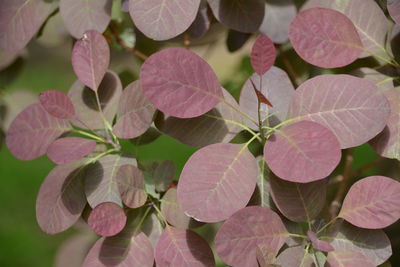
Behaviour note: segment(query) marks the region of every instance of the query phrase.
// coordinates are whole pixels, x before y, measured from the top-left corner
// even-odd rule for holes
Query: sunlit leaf
[[[364,78],[371,81],[377,86],[379,90],[383,92],[394,89],[394,85],[393,82],[394,78],[386,75],[374,69],[370,68],[360,68],[353,72],[353,74],[359,77]]]
[[[188,230],[167,226],[161,236],[155,248],[155,253],[154,253],[157,266],[163,267],[164,266],[171,266],[190,267],[194,266],[205,267],[211,267],[215,266],[214,256],[207,242],[197,234],[189,230]]]
[[[108,25],[111,19],[112,4],[112,0],[60,0],[60,12],[63,19],[66,27],[72,36],[78,39],[83,37],[84,33],[89,30],[95,30],[99,32],[104,32]]]
[[[284,267],[292,267],[296,266],[307,267],[314,267],[312,255],[307,252],[303,246],[297,246],[295,247],[290,247],[286,249],[281,253],[279,255],[276,262],[279,266]]]
[[[122,231],[125,226],[127,219],[127,217],[123,209],[118,205],[114,203],[110,202],[105,202],[96,206],[91,212],[88,219],[88,224],[91,229],[97,234],[103,236],[113,236],[117,234]]]
[[[139,136],[142,134],[150,127],[153,120],[153,116],[156,110],[156,109],[144,95],[140,85],[139,81],[135,81],[127,86],[123,91],[118,107],[117,121],[113,129],[113,131],[117,137],[124,139],[134,138]]]
[[[362,45],[356,29],[350,19],[341,13],[332,9],[320,8],[313,8],[300,12],[292,22],[290,26],[289,37],[292,44],[297,53],[307,62],[320,67],[329,68],[333,68],[345,66],[351,63],[358,58],[362,51]]]
[[[43,108],[51,115],[58,118],[63,119],[69,119],[73,118],[75,114],[75,110],[72,102],[68,95],[61,91],[53,90],[48,90],[41,93],[39,97],[39,100]]]
[[[342,266],[351,267],[361,267],[359,266],[368,267],[373,267],[375,266],[370,259],[365,256],[359,252],[354,251],[350,250],[336,250],[328,253],[327,262],[328,262],[330,267],[344,267]]]
[[[142,88],[144,93],[157,108],[169,115],[181,118],[187,118],[196,117],[205,113],[213,108],[222,100],[223,94],[218,80],[208,63],[191,51],[181,48],[169,48],[156,53],[149,57],[141,67],[140,80]]]
[[[71,129],[71,128],[67,120],[58,119],[50,115],[42,108],[40,104],[32,104],[21,112],[14,120],[11,124],[7,132],[6,143],[12,154],[19,159],[24,160],[31,160],[45,154],[50,144],[61,135]]]
[[[275,61],[276,55],[276,50],[274,45],[272,41],[268,36],[262,34],[258,36],[258,37],[253,45],[250,58],[252,66],[256,73],[260,75],[264,74],[271,68]]]
[[[152,39],[160,41],[170,39],[182,33],[189,28],[189,27],[195,19],[200,5],[200,0],[177,0],[173,1],[167,0],[155,0],[151,1],[131,0],[129,8],[130,14],[137,28],[147,36]]]
[[[316,233],[312,231],[308,231],[307,234],[308,237],[311,242],[313,247],[318,250],[324,252],[329,252],[334,250],[334,249],[331,244],[326,241],[318,239],[317,235]]]
[[[216,222],[224,220],[230,217],[233,213],[246,206],[255,188],[257,177],[257,163],[254,157],[245,146],[236,144],[219,144],[210,145],[199,150],[190,157],[183,170],[180,177],[178,187],[178,201],[182,210],[188,215],[199,221],[206,222]]]
[[[64,165],[60,165],[55,167],[46,178],[40,188],[36,203],[36,218],[41,229],[48,234],[55,234],[64,231],[73,225],[79,218],[87,202],[84,194],[83,179],[85,172],[83,167],[84,163],[83,161],[77,161]]]
[[[276,259],[275,257],[275,253],[271,251],[271,249],[266,245],[258,245],[257,248],[256,252],[256,256],[258,264],[259,267],[274,267],[276,266],[272,264],[274,263]]]
[[[274,204],[271,197],[270,181],[269,180],[270,172],[268,168],[262,155],[261,155],[256,158],[258,165],[258,174],[257,185],[253,194],[250,201],[249,200],[248,206],[256,205],[259,206],[270,208],[274,207]]]
[[[333,171],[340,161],[341,155],[340,145],[338,140],[330,130],[318,123],[307,121],[300,121],[279,130],[270,137],[267,141],[264,148],[264,157],[270,169],[279,177],[285,180],[293,182],[304,183],[320,180],[326,177]]]
[[[357,182],[351,187],[344,200],[339,216],[354,225],[362,228],[377,229],[386,227],[397,221],[400,217],[400,183],[393,179],[381,176],[370,176]]]
[[[119,191],[124,204],[131,208],[136,208],[140,207],[144,205],[147,199],[147,195],[145,191],[144,178],[142,172],[138,168],[133,165],[124,165],[118,168],[116,179],[118,184]]]
[[[342,74],[338,75],[321,75],[308,80],[301,85],[296,91],[292,99],[289,110],[289,117],[293,120],[309,120],[317,122],[323,125],[329,129],[335,134],[339,141],[342,149],[361,145],[375,136],[382,131],[386,123],[390,110],[389,104],[387,100],[372,82],[364,79]]]
[[[84,33],[82,38],[75,43],[72,53],[72,59],[71,59],[74,72],[78,77],[81,82],[93,90],[97,92],[109,65],[110,57],[110,50],[107,42],[101,33],[95,30],[89,30]]]
[[[91,153],[95,150],[96,146],[96,141],[88,139],[77,137],[66,137],[58,139],[50,145],[47,151],[47,156],[54,162],[58,164],[65,164],[75,160],[78,160]]]
[[[65,267],[78,266],[82,266],[84,260],[90,248],[93,244],[95,240],[94,234],[90,233],[79,233],[65,240],[62,244],[58,249],[55,259],[54,266],[57,267]]]
[[[228,219],[224,223],[219,230],[215,238],[216,251],[223,261],[227,264],[234,266],[258,266],[256,254],[258,245],[267,245],[275,256],[289,235],[279,216],[274,212],[267,208],[255,206],[251,206],[242,209],[235,213]]]

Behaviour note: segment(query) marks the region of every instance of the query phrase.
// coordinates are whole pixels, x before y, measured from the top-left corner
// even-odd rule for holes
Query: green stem
[[[304,235],[295,234],[291,233],[289,233],[289,236],[298,238],[307,239],[308,239],[308,237]]]
[[[145,212],[143,216],[136,227],[134,231],[134,235],[136,235],[140,229],[144,221],[149,213],[151,209],[151,207],[148,207]]]
[[[154,202],[153,205],[152,205],[162,219],[166,227],[167,225],[168,227],[168,223],[166,219],[160,210]]]
[[[339,217],[335,216],[337,217],[335,217],[321,228],[322,229],[318,230],[316,234],[318,235],[320,233],[336,221]]]
[[[73,129],[72,132],[80,134],[93,139],[103,143],[107,143],[108,142],[104,139],[96,135],[88,133],[87,132],[75,129]]]
[[[87,165],[95,162],[99,159],[108,154],[112,152],[115,152],[115,149],[113,148],[111,149],[110,149],[102,153],[101,153],[95,157],[89,160],[86,164]]]

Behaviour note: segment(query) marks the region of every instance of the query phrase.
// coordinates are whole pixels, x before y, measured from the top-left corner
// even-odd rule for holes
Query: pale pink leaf
[[[327,257],[327,261],[329,265],[329,267],[344,267],[342,266],[351,267],[375,267],[376,265],[372,263],[372,261],[368,258],[359,252],[354,251],[350,250],[334,250],[336,251],[329,252]]]
[[[131,208],[136,208],[140,207],[144,205],[147,199],[147,195],[145,191],[144,178],[142,172],[138,168],[133,165],[122,165],[117,171],[116,181],[118,184],[119,191],[121,195],[122,200],[125,205]]]
[[[268,36],[262,34],[258,36],[258,37],[254,43],[252,49],[250,58],[252,66],[255,71],[258,75],[262,75],[266,73],[273,65],[275,61],[276,55],[276,50],[274,45],[272,41]]]
[[[75,113],[75,109],[71,99],[70,99],[68,95],[61,91],[53,90],[47,90],[47,91],[40,93],[39,100],[43,108],[51,115],[58,118],[63,119],[70,119],[74,117]]]
[[[374,69],[365,67],[356,70],[351,73],[358,77],[364,78],[374,83],[381,92],[389,91],[394,89],[393,78],[386,75]]]
[[[396,0],[388,0],[388,4],[387,7],[390,15],[395,22],[395,23],[400,25],[400,1]]]
[[[93,244],[95,240],[94,235],[90,233],[79,233],[65,240],[58,249],[55,259],[54,266],[57,267],[69,267],[82,266],[84,260],[90,248]]]
[[[104,202],[95,207],[91,212],[88,219],[88,224],[91,229],[97,234],[103,236],[113,236],[117,234],[122,231],[125,226],[127,219],[127,217],[123,209],[118,205],[114,203],[110,202]]]
[[[321,240],[319,240],[316,233],[312,231],[308,231],[307,234],[308,237],[312,244],[313,248],[323,252],[329,252],[334,250],[334,249],[331,244],[330,245],[327,241]]]
[[[84,138],[76,137],[66,137],[58,139],[50,145],[47,151],[47,156],[54,162],[58,164],[65,164],[70,162],[76,160],[82,159],[83,157],[88,155],[94,151],[96,147],[96,141]]]
[[[281,252],[277,258],[276,264],[277,264],[281,267],[292,267],[296,266],[307,267],[315,267],[313,259],[311,254],[308,253],[303,246],[296,246],[294,247],[290,247]]]

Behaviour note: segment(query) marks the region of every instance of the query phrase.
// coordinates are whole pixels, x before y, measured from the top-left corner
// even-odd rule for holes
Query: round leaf
[[[106,202],[100,204],[93,209],[90,214],[88,220],[88,224],[91,229],[97,234],[103,236],[113,236],[117,234],[122,231],[125,226],[127,219],[126,215],[123,209],[118,205],[114,203],[110,202]]]
[[[188,118],[200,116],[210,110],[222,100],[222,91],[218,79],[209,65],[201,58],[191,51],[181,48],[169,48],[156,53],[149,57],[142,66],[140,77],[141,85],[144,93],[157,108],[169,115],[181,118]]]
[[[398,181],[382,176],[372,176],[363,179],[355,183],[350,189],[345,198],[340,212],[338,216],[344,219],[354,225],[362,228],[375,229],[384,228],[396,222],[400,217],[400,184]]]
[[[362,51],[362,45],[356,29],[350,19],[338,11],[324,8],[314,8],[300,12],[292,22],[290,26],[289,37],[292,44],[297,53],[306,61],[317,66],[327,68],[333,68],[345,66],[351,63],[358,58]]]
[[[144,178],[142,172],[136,167],[132,165],[124,165],[119,167],[116,179],[123,203],[127,206],[131,208],[136,208],[140,207],[144,205],[147,199],[147,195],[145,191]]]
[[[341,155],[340,145],[334,134],[328,129],[317,123],[309,121],[300,121],[277,131],[267,141],[264,148],[264,157],[270,169],[279,177],[288,181],[302,183],[307,183],[325,178],[333,171],[340,161]]]
[[[376,266],[371,262],[371,260],[359,252],[348,250],[334,250],[336,251],[329,252],[327,258],[327,263],[328,261],[330,267],[344,267],[342,266],[351,267],[361,267],[359,266],[367,267],[372,267]]]
[[[75,160],[78,160],[89,154],[95,150],[96,146],[96,141],[78,137],[67,137],[58,139],[50,145],[47,151],[47,156],[54,162],[58,164],[65,164]]]
[[[181,205],[181,209],[188,215],[199,221],[206,222],[216,222],[224,220],[230,217],[233,213],[246,206],[251,197],[256,185],[258,173],[257,163],[253,155],[249,152],[245,146],[236,144],[215,144],[203,148],[199,150],[191,156],[185,165],[181,174],[178,185],[178,201]]]
[[[288,236],[288,233],[279,216],[274,212],[267,208],[256,206],[250,206],[240,210],[231,216],[220,228],[215,238],[216,251],[223,261],[227,264],[234,266],[257,266],[257,259],[256,255],[258,246],[265,245],[269,247],[271,252],[276,255]]]
[[[75,113],[75,109],[71,99],[63,92],[55,90],[48,90],[40,94],[39,100],[43,108],[51,115],[58,118],[63,119],[70,119],[74,117]]]
[[[258,37],[253,45],[250,58],[252,66],[256,73],[260,75],[264,74],[271,68],[275,61],[276,55],[276,50],[274,45],[272,41],[268,36],[262,34],[258,36]]]

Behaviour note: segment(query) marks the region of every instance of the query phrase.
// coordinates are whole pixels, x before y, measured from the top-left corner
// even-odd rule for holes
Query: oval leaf
[[[213,254],[207,242],[197,234],[189,230],[188,230],[167,226],[160,238],[155,248],[155,253],[154,253],[157,266],[163,267],[166,266],[193,267],[191,266],[208,267],[214,267],[215,263]]]
[[[374,69],[368,68],[359,68],[351,73],[358,77],[364,78],[373,82],[378,88],[381,92],[383,92],[394,89],[393,78],[393,77],[388,76]]]
[[[142,230],[148,237],[153,247],[155,247],[155,246],[159,239],[164,229],[156,213],[151,213],[144,221],[142,226]]]
[[[124,204],[131,208],[136,208],[140,207],[144,205],[147,199],[147,195],[145,191],[144,178],[143,174],[138,168],[132,165],[124,165],[119,168],[117,173],[116,180],[118,184],[119,191]]]
[[[329,252],[327,258],[327,263],[328,261],[330,267],[344,267],[342,266],[351,267],[361,267],[359,266],[368,267],[375,267],[375,266],[367,257],[360,253],[355,251],[347,250],[334,250],[336,251]]]
[[[137,137],[141,135],[150,127],[153,120],[153,116],[156,110],[156,109],[144,95],[140,85],[139,81],[135,81],[127,86],[124,90],[121,97],[118,107],[117,117],[117,121],[113,129],[113,131],[117,137],[124,139],[128,139]]]
[[[96,141],[88,139],[77,137],[67,137],[58,139],[50,145],[47,151],[47,156],[54,162],[58,164],[65,164],[75,160],[78,160],[91,153],[95,150],[96,146]]]
[[[84,33],[89,30],[95,30],[99,32],[104,32],[108,25],[111,19],[112,7],[112,0],[60,0],[60,12],[63,19],[66,27],[72,36],[78,39],[83,37]]]
[[[210,16],[208,15],[207,0],[201,0],[199,10],[197,14],[195,19],[187,31],[191,38],[196,39],[201,37],[205,35],[209,29],[211,24]]]
[[[256,206],[250,206],[240,210],[231,216],[220,228],[215,238],[216,251],[223,261],[228,264],[234,266],[257,266],[257,259],[256,255],[258,246],[265,245],[269,247],[271,252],[276,255],[288,236],[288,233],[279,216],[274,212],[267,208]]]
[[[84,161],[76,161],[69,164],[57,166],[50,172],[41,186],[38,195],[36,202],[36,216],[39,226],[45,233],[52,234],[63,232],[74,224],[79,219],[84,208],[87,202],[85,197],[83,185],[84,169]]]
[[[333,68],[345,66],[351,63],[358,58],[362,51],[362,45],[356,29],[350,19],[338,11],[324,8],[312,8],[298,14],[292,22],[290,26],[289,37],[292,44],[297,53],[306,61],[314,65],[325,68]]]
[[[255,188],[257,179],[257,163],[254,157],[248,150],[246,146],[234,144],[215,144],[203,148],[199,150],[191,156],[185,165],[180,177],[178,187],[178,200],[183,211],[188,215],[199,221],[206,222],[216,222],[224,220],[230,217],[233,213],[246,206]]]
[[[123,209],[118,205],[114,203],[110,202],[106,202],[100,204],[93,209],[90,214],[88,220],[88,224],[91,229],[97,234],[103,236],[113,236],[117,234],[122,231],[125,226],[127,219],[126,215]]]
[[[354,225],[362,228],[377,229],[386,227],[397,221],[400,217],[400,184],[399,182],[389,178],[381,176],[372,176],[363,179],[355,183],[350,189],[345,198],[340,212],[338,216],[344,219]]]
[[[368,80],[347,75],[321,75],[305,81],[296,91],[292,99],[289,110],[289,116],[293,121],[306,119],[322,124],[333,132],[339,140],[342,149],[361,145],[375,136],[383,130],[390,112],[389,104],[386,98],[378,91],[376,86]]]
[[[311,223],[312,220],[318,216],[324,206],[326,197],[327,179],[309,183],[296,183],[285,181],[273,175],[270,175],[269,183],[270,185],[272,196],[274,202],[283,215],[289,219],[296,222],[302,222],[306,221]]]
[[[11,124],[7,132],[6,141],[8,147],[12,154],[19,159],[24,160],[31,160],[45,154],[51,143],[61,135],[71,129],[71,127],[67,120],[58,119],[52,116],[45,111],[40,104],[33,104],[24,109],[14,120]]]
[[[341,153],[339,141],[331,131],[323,126],[317,123],[309,121],[301,121],[279,130],[270,137],[267,141],[264,148],[264,156],[269,168],[279,177],[290,182],[306,183],[322,179],[326,177],[333,171],[340,161]]]
[[[75,43],[72,53],[72,65],[75,73],[81,82],[96,92],[101,83],[109,65],[110,57],[110,52],[108,44],[102,34],[95,30],[90,30],[85,32],[82,38]]]
[[[252,66],[256,73],[260,75],[264,74],[271,68],[275,61],[276,55],[276,50],[274,45],[272,41],[268,36],[262,34],[258,36],[258,37],[253,45],[250,58]]]
[[[130,14],[137,28],[147,36],[152,39],[160,41],[170,39],[182,33],[189,28],[189,27],[195,19],[200,5],[200,0],[176,0],[174,1],[166,0],[144,1],[138,0],[131,0],[129,8]]]
[[[308,231],[307,234],[308,237],[311,242],[313,247],[318,250],[324,252],[329,252],[334,250],[334,249],[331,244],[330,245],[327,241],[319,240],[316,233],[311,231]]]
[[[39,97],[39,100],[43,108],[51,115],[58,118],[63,119],[70,119],[74,117],[75,113],[75,109],[71,99],[70,99],[68,95],[63,92],[55,90],[48,90],[41,93]]]
[[[222,91],[218,79],[209,65],[201,58],[191,51],[181,48],[169,48],[156,53],[149,57],[142,66],[140,76],[141,85],[144,93],[157,108],[169,115],[181,118],[188,118],[200,116],[210,110],[222,100]]]
[[[295,247],[290,247],[286,249],[281,253],[279,255],[277,258],[276,264],[277,264],[282,267],[292,267],[296,266],[307,267],[315,267],[313,259],[311,254],[308,253],[303,246],[297,246]]]
[[[78,266],[82,266],[84,260],[88,251],[93,244],[95,239],[94,235],[90,232],[86,233],[79,233],[68,238],[61,244],[57,251],[54,262],[54,267],[65,267]]]

